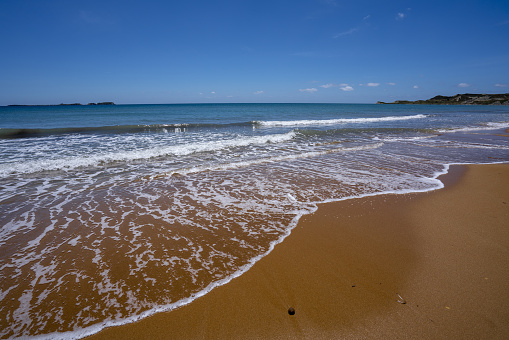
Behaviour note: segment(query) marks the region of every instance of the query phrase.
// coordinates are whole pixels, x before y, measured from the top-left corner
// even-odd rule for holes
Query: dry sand
[[[160,313],[136,323],[106,329],[92,337],[104,339],[194,339],[298,338],[449,339],[509,339],[509,164],[454,166],[444,180],[447,188],[428,193],[378,196],[320,205],[317,212],[302,219],[289,237],[246,273],[188,305],[167,313]],[[290,307],[295,308],[295,315],[287,314]]]

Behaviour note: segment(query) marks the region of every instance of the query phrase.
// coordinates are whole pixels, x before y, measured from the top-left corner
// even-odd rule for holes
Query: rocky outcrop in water
[[[51,106],[80,106],[84,104],[78,103],[72,103],[70,104],[62,103],[60,104],[41,105],[32,105],[16,104],[6,105],[9,106]],[[89,103],[86,105],[115,105],[115,103],[113,102],[100,102],[96,103]]]

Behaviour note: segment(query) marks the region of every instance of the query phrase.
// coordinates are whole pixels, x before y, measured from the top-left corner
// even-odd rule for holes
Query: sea
[[[314,212],[320,203],[391,193],[426,192],[444,187],[437,178],[448,171],[450,164],[509,163],[509,106],[384,105],[380,104],[173,104],[157,105],[12,106],[0,108],[0,338],[77,339],[96,333],[104,328],[130,323],[158,312],[169,311],[187,304],[244,273],[288,236],[303,215]]]

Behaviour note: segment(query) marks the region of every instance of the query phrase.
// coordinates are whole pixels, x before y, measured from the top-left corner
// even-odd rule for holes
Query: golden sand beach
[[[256,338],[287,339],[293,338],[320,339],[344,338],[362,339],[509,339],[509,164],[504,164],[452,166],[449,173],[441,178],[446,187],[432,192],[370,197],[320,205],[314,214],[303,217],[290,236],[246,273],[189,304],[171,312],[161,313],[135,323],[106,329],[90,338],[97,339],[250,339]],[[290,307],[295,308],[294,316],[287,313]]]

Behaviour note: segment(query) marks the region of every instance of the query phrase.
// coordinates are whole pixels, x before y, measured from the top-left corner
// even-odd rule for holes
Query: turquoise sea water
[[[108,326],[130,322],[162,310],[170,310],[186,303],[241,274],[286,237],[302,215],[314,211],[317,203],[390,192],[429,191],[442,186],[435,178],[453,163],[488,163],[509,161],[509,138],[500,135],[509,127],[509,107],[330,104],[184,104],[178,105],[53,106],[29,107],[0,107],[0,283],[0,326],[0,337],[38,336],[79,338]]]

